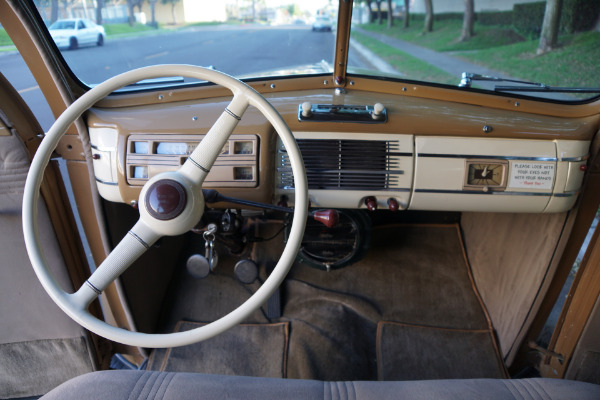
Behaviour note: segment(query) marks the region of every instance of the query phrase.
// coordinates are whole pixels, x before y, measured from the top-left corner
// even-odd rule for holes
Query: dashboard
[[[570,209],[577,199],[586,168],[594,123],[588,118],[561,118],[518,111],[509,111],[439,100],[355,91],[327,94],[322,91],[300,91],[266,95],[268,99],[282,115],[292,130],[303,156],[309,184],[309,200],[314,208],[464,211],[520,212],[541,213],[558,212]],[[229,98],[210,101],[181,100],[142,106],[102,106],[91,109],[87,115],[96,181],[100,194],[109,201],[135,203],[142,185],[155,174],[179,168],[226,106]],[[204,184],[228,196],[274,204],[293,198],[294,185],[286,150],[270,125],[257,110],[250,108],[223,148]]]

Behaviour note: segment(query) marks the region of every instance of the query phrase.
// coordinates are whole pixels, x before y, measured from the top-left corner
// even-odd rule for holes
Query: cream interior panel
[[[309,200],[312,208],[335,208],[358,209],[366,209],[365,200],[367,197],[371,197],[369,192],[348,190],[343,192],[327,190],[309,190]],[[398,202],[399,210],[403,210],[408,208],[408,204],[410,193],[408,190],[403,192],[391,191],[377,192],[374,197],[377,203],[378,209],[389,209],[388,199],[393,199]],[[278,195],[286,195],[290,201],[288,205],[293,205],[293,190],[277,190]]]
[[[106,200],[114,202],[123,202],[120,191],[118,185],[108,184],[96,181],[99,195]]]
[[[569,210],[573,205],[584,174],[579,167],[587,155],[590,142],[580,141],[555,141],[471,138],[423,137],[416,136],[415,141],[415,172],[413,192],[409,208],[422,210],[518,212],[555,212]],[[481,178],[482,170],[487,172],[487,165],[499,166],[502,162],[506,166],[502,167],[502,175],[491,186],[486,184],[474,185],[472,181],[489,181]]]
[[[463,189],[464,176],[465,170],[465,159],[461,158],[442,158],[432,157],[418,159],[415,170],[414,186],[419,189],[442,190],[455,190],[459,191]]]
[[[547,158],[556,159],[556,144],[552,141],[508,139],[497,139],[477,138],[417,136],[415,139],[415,147],[417,155],[432,154],[459,156],[468,156],[474,158],[481,156],[522,157],[532,158],[533,157],[543,159]]]
[[[89,128],[89,132],[93,158],[92,162],[96,181],[99,193],[105,200],[116,202],[123,202],[118,186],[118,165],[117,156],[118,134],[117,130],[112,128]]]
[[[100,182],[116,182],[116,176],[113,176],[113,170],[112,165],[117,163],[111,159],[113,155],[111,151],[103,151],[96,148],[92,148],[93,162],[94,171],[96,180]]]
[[[538,213],[543,212],[550,198],[549,196],[537,197],[539,196],[515,196],[499,194],[451,193],[431,193],[415,192],[412,197],[411,205],[409,209],[420,210],[443,211],[450,211],[465,210],[477,212],[515,212]]]
[[[568,158],[574,158],[587,157],[589,152],[590,142],[591,141],[558,140],[556,142],[557,149],[557,153],[559,160],[564,161],[569,161]]]
[[[554,192],[561,193],[565,191],[565,188],[569,182],[569,165],[572,163],[561,162],[557,162],[554,183]]]
[[[551,197],[549,202],[547,206],[544,210],[544,212],[549,213],[561,212],[564,211],[569,210],[574,206],[577,199],[577,194],[570,194],[563,196],[555,196]]]
[[[569,192],[576,191],[580,189],[582,185],[584,174],[585,169],[582,171],[582,167],[586,168],[587,161],[581,161],[577,162],[569,162],[567,168],[567,177],[564,189],[565,192]]]

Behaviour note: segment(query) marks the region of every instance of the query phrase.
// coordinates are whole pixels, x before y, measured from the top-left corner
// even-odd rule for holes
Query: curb
[[[354,49],[363,57],[365,61],[369,64],[375,69],[384,73],[393,74],[397,75],[404,76],[404,75],[367,48],[355,40],[351,38],[350,41],[350,47]]]

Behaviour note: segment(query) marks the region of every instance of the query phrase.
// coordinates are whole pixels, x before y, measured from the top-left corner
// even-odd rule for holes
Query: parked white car
[[[53,39],[59,48],[77,49],[79,46],[93,44],[100,46],[104,45],[105,35],[105,31],[103,27],[87,19],[63,19],[55,21],[49,28],[49,31]]]
[[[326,16],[317,16],[312,26],[312,30],[315,31],[331,31],[332,29],[332,22],[330,18]]]

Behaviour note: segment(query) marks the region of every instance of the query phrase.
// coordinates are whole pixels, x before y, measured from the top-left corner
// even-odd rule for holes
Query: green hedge
[[[544,16],[546,4],[545,0],[540,2],[519,4],[515,4],[513,8],[513,24],[516,30],[522,35],[528,37],[539,37]]]
[[[571,33],[591,30],[594,26],[600,12],[600,0],[563,0],[563,4],[561,18],[561,32]]]
[[[570,33],[587,31],[593,28],[600,12],[600,0],[563,0],[561,12],[560,31],[564,33]],[[523,35],[535,38],[539,37],[545,12],[546,2],[542,1],[533,3],[515,4],[513,10],[513,25],[518,32]]]
[[[464,17],[464,13],[460,12],[444,13],[436,14],[434,8],[434,21],[455,20],[460,20],[462,21]]]
[[[444,13],[436,14],[434,11],[434,21],[454,20],[458,20],[462,21],[464,13]],[[424,21],[425,14],[419,13],[410,13],[410,22],[420,22]]]
[[[513,10],[507,11],[483,11],[476,14],[476,20],[481,24],[490,26],[494,25],[509,26],[513,24]]]
[[[476,21],[483,25],[490,25],[513,26],[518,33],[529,38],[538,38],[541,32],[546,6],[546,0],[530,3],[515,4],[512,11],[485,11],[476,13]],[[587,31],[593,29],[600,12],[600,0],[563,0],[560,25],[560,31],[564,33],[570,33]],[[463,13],[448,13],[434,14],[434,21],[455,20],[463,21]],[[424,14],[410,13],[411,21],[420,22],[424,20]]]

